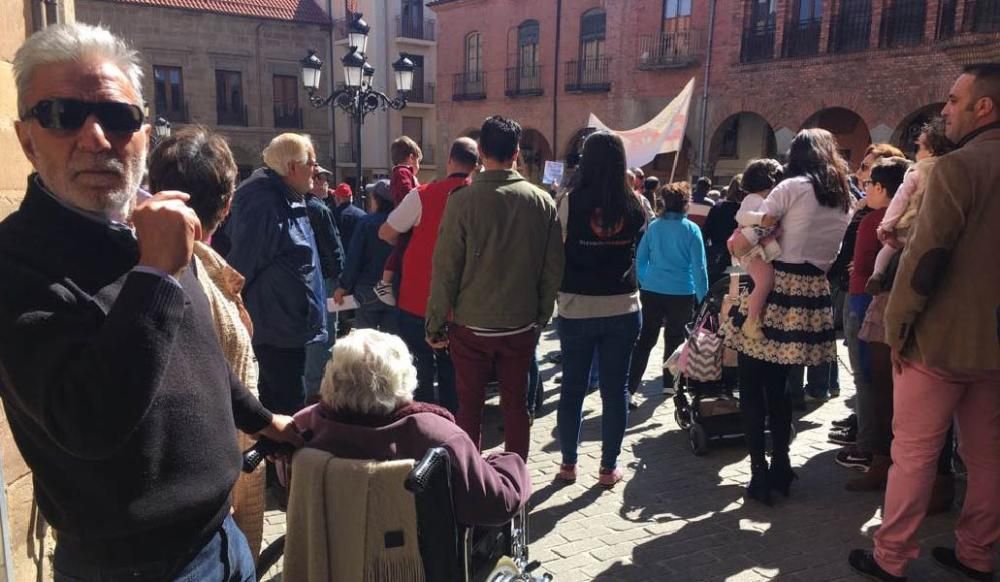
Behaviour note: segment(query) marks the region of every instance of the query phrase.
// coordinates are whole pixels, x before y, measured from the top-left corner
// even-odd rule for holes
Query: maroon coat
[[[457,520],[464,525],[500,525],[510,520],[527,502],[531,494],[531,480],[526,467],[520,456],[514,453],[494,453],[484,458],[466,433],[454,423],[450,413],[437,406],[415,402],[399,409],[388,417],[376,417],[338,413],[321,403],[305,408],[294,416],[295,425],[302,431],[311,431],[312,435],[306,446],[321,449],[341,458],[382,460],[405,459],[420,460],[429,449],[438,446],[445,448],[451,460],[453,498]]]

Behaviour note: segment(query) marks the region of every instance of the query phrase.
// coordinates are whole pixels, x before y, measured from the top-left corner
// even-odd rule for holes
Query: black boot
[[[789,497],[791,483],[798,478],[797,474],[791,469],[789,457],[786,455],[772,456],[770,471],[768,477],[770,487],[784,496]]]
[[[768,506],[772,505],[768,468],[766,463],[752,465],[752,475],[750,483],[746,486],[745,498],[755,500]]]

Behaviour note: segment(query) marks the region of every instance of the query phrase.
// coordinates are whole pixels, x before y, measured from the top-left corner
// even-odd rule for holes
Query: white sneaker
[[[393,293],[392,285],[380,280],[373,289],[378,299],[384,303],[391,306],[396,306],[396,299]]]

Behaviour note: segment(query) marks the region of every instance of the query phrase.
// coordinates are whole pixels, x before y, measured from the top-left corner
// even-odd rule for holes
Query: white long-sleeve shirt
[[[811,183],[807,177],[795,177],[783,181],[776,186],[756,212],[746,212],[746,217],[759,224],[764,215],[770,215],[778,219],[782,225],[777,239],[781,247],[781,261],[794,264],[809,263],[826,272],[836,259],[844,234],[850,221],[851,214],[841,209],[821,206],[817,200]]]

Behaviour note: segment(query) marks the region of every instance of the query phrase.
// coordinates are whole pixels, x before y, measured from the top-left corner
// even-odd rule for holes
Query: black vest
[[[641,237],[641,230],[645,222],[641,207],[627,212],[616,228],[606,230],[602,229],[599,210],[590,213],[579,204],[573,204],[573,196],[569,195],[565,202],[568,206],[568,221],[565,245],[565,264],[564,275],[560,291],[593,296],[609,296],[635,292],[638,288],[634,263],[636,247]]]

